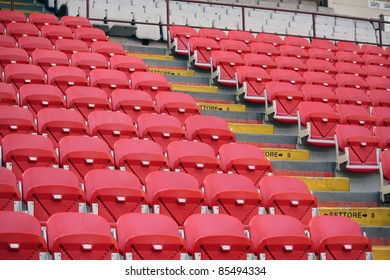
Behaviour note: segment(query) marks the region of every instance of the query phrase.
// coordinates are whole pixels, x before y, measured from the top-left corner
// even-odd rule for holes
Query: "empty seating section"
[[[109,22],[92,22],[85,17],[85,2],[67,1],[69,15],[58,18],[54,15],[33,13],[27,17],[22,13],[0,10],[0,221],[0,255],[0,259],[119,259],[134,260],[227,259],[232,260],[261,259],[371,259],[371,241],[362,234],[358,223],[344,217],[318,216],[317,200],[302,179],[273,175],[273,165],[261,148],[238,140],[226,120],[213,114],[202,114],[201,107],[191,93],[176,91],[168,76],[148,70],[147,61],[129,54],[121,44],[110,40],[105,31],[96,27],[96,23],[109,29],[119,24],[108,20],[134,21],[137,28],[135,35],[140,40],[166,40],[175,54],[188,57],[187,66],[208,70],[211,85],[234,87],[236,101],[245,100],[264,107],[265,119],[298,124],[298,145],[306,143],[321,147],[336,147],[336,169],[362,173],[380,171],[382,201],[390,194],[390,187],[384,182],[390,178],[390,95],[390,52],[379,46],[355,43],[361,41],[374,44],[379,42],[373,25],[367,22],[333,17],[334,11],[320,7],[313,1],[246,1],[258,7],[293,9],[298,13],[245,8],[245,21],[241,9],[203,3],[170,2],[170,21],[168,38],[165,26],[157,25],[167,22],[165,1],[94,1],[89,13]],[[315,15],[315,39],[312,17],[298,11],[327,13],[331,16]]]

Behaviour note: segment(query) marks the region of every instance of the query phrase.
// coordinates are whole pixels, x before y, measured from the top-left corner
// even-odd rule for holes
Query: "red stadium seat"
[[[273,58],[274,59],[280,55],[279,49],[274,45],[269,43],[252,42],[250,45],[251,52],[255,54],[261,54],[269,56]]]
[[[26,23],[14,22],[16,23],[10,23],[6,25],[6,35],[14,37],[16,41],[17,40],[22,37],[28,37],[26,36],[33,37],[39,37],[39,30],[34,24]]]
[[[69,62],[68,58],[66,54],[60,51],[54,50],[46,50],[38,49],[32,52],[32,63],[35,65],[40,66],[47,74],[48,68],[55,66],[69,66]]]
[[[370,172],[374,172],[378,171],[378,163],[380,150],[378,140],[374,137],[369,129],[365,127],[356,125],[340,125],[336,128],[335,133],[337,162],[336,169],[340,171],[340,165],[345,163],[345,168],[350,171],[363,173]]]
[[[48,25],[59,25],[60,23],[58,19],[54,14],[44,13],[31,13],[28,18],[30,23],[36,25],[40,30],[43,26]]]
[[[188,139],[194,141],[194,140],[198,141],[203,142],[214,148],[215,154],[217,154],[221,145],[228,143],[232,143],[236,141],[234,133],[229,129],[227,122],[223,119],[219,117],[215,116],[207,116],[195,115],[187,118],[185,122],[185,127],[188,135]]]
[[[335,78],[338,83],[338,86],[341,87],[353,88],[365,90],[368,89],[369,86],[367,82],[362,78],[358,76],[351,74],[337,74],[336,73]]]
[[[283,215],[258,215],[251,220],[249,226],[249,230],[251,234],[251,239],[253,243],[256,256],[261,260],[302,260],[315,259],[313,247],[313,243],[310,238],[305,235],[305,229],[302,223],[295,218]]]
[[[58,158],[54,151],[54,147],[51,141],[45,137],[40,135],[24,134],[9,134],[3,138],[2,145],[2,155],[3,165],[12,170],[18,180],[21,180],[23,172],[32,167],[51,167],[57,165],[58,167]]]
[[[45,38],[48,38],[53,44],[54,45],[55,44],[57,40],[64,39],[74,39],[74,36],[71,29],[65,26],[55,25],[45,25],[41,27],[41,36]]]
[[[361,48],[364,54],[374,55],[387,57],[389,56],[383,48],[379,46],[371,45],[362,45]]]
[[[39,223],[36,218],[24,212],[0,211],[0,220],[2,221],[0,224],[0,259],[5,260],[35,260],[44,259],[47,252],[46,242],[41,233],[41,228]]]
[[[236,30],[230,30],[228,33],[228,38],[234,40],[241,41],[247,44],[249,44],[253,42],[257,42],[257,40],[252,33],[248,31]]]
[[[16,94],[16,89],[12,85],[5,83],[0,82],[0,105],[9,105],[13,106],[14,105],[18,105],[18,98]]]
[[[365,68],[366,73],[367,71],[367,76],[373,76],[386,78],[390,78],[390,71],[387,67],[375,65],[366,65]]]
[[[184,259],[187,254],[187,249],[185,241],[179,234],[179,229],[174,220],[164,215],[148,214],[130,213],[124,215],[118,220],[117,225],[119,249],[126,260],[177,260]],[[133,226],[135,225],[143,225],[141,226]]]
[[[131,83],[132,89],[144,91],[150,94],[153,99],[154,99],[156,94],[161,91],[171,91],[172,87],[168,80],[163,74],[146,72],[136,72],[131,75]]]
[[[293,70],[301,74],[302,74],[307,71],[308,68],[305,63],[303,63],[300,59],[293,57],[292,57],[279,56],[275,58],[275,61],[277,65],[277,68],[282,69]]]
[[[117,242],[111,234],[110,225],[104,218],[98,216],[85,213],[55,213],[47,222],[48,246],[52,255],[55,260],[105,260],[118,259],[114,256],[119,252]]]
[[[220,50],[220,46],[218,42],[214,39],[205,37],[190,37],[189,40],[190,55],[189,62],[190,64],[193,60],[195,66],[202,69],[211,69],[211,62],[210,60],[212,51]]]
[[[44,71],[38,66],[29,64],[21,64],[18,63],[14,64],[8,64],[5,68],[5,82],[11,84],[18,89],[22,86],[26,84],[46,84],[46,80]]]
[[[285,69],[274,69],[270,71],[273,81],[278,82],[282,82],[289,83],[295,85],[299,88],[304,84],[305,84],[305,80],[300,73],[297,72],[293,70]]]
[[[170,26],[169,29],[170,38],[170,42],[175,53],[178,54],[183,55],[187,55],[188,53],[188,43],[190,38],[198,36],[198,31],[192,27],[186,26]]]
[[[30,58],[28,54],[25,50],[18,48],[0,47],[0,72],[3,72],[6,66],[10,64],[29,64],[30,62]]]
[[[335,114],[334,110],[331,105],[321,102],[305,102],[301,102],[298,106],[298,135],[299,139],[298,142],[301,143],[301,139],[307,137],[306,141],[310,144],[320,146],[334,146],[334,139],[335,129],[339,121],[339,117]]]
[[[228,39],[228,37],[226,33],[222,30],[214,28],[200,28],[198,33],[200,37],[209,38],[213,39],[217,41],[221,41],[223,39]]]
[[[334,63],[337,61],[337,58],[334,52],[331,52],[327,50],[323,49],[314,48],[310,48],[308,51],[309,57],[312,59],[324,60],[329,62]]]
[[[91,47],[92,42],[101,41],[108,41],[108,39],[105,33],[102,29],[96,28],[84,27],[80,27],[75,30],[75,39],[81,40],[87,43],[88,47]]]
[[[6,35],[1,35],[0,33],[0,47],[4,47],[15,48],[17,47],[17,42],[13,37]],[[26,37],[24,38],[29,38],[27,37]],[[1,25],[0,27],[1,29]]]
[[[236,173],[247,177],[252,180],[256,187],[257,186],[261,178],[268,175],[272,174],[272,164],[265,156],[262,150],[255,146],[248,144],[240,143],[235,144],[226,144],[222,146],[219,151],[219,155],[220,157],[222,170],[226,173]]]
[[[177,118],[181,123],[183,127],[186,120],[190,116],[196,115],[200,115],[201,111],[199,107],[194,98],[189,94],[182,92],[159,92],[156,96],[155,100],[158,114],[164,114],[171,115]]]
[[[111,225],[115,225],[121,216],[127,213],[142,212],[147,205],[147,200],[145,192],[142,189],[140,182],[136,176],[128,172],[119,170],[96,169],[87,173],[85,177],[85,190],[87,203],[90,207],[93,214],[98,215],[106,219]]]
[[[368,84],[370,91],[375,90],[383,90],[390,91],[390,80],[386,78],[381,77],[369,76],[366,80]]]
[[[375,65],[379,66],[388,67],[390,66],[390,61],[388,61],[387,57],[380,56],[376,55],[367,54],[363,54],[362,57],[363,60],[365,65]]]
[[[68,89],[75,86],[88,86],[88,82],[86,74],[83,70],[76,67],[59,66],[55,66],[48,69],[47,76],[48,84],[56,86],[61,90],[64,95]]]
[[[281,214],[293,217],[299,220],[303,225],[307,226],[317,210],[317,199],[309,190],[306,184],[301,180],[293,177],[275,176],[268,176],[262,178],[259,185],[260,191],[263,197],[265,207],[267,208],[269,214]]]
[[[240,40],[226,39],[228,40],[224,40],[220,41],[220,50],[223,51],[228,51],[233,52],[238,54],[243,58],[246,53],[251,53],[251,50],[248,45],[244,42]]]
[[[16,178],[12,171],[4,167],[0,167],[0,212],[5,211],[22,211],[22,199],[20,191],[17,186]]]
[[[378,106],[379,107],[390,107],[390,96],[388,91],[387,90],[379,89],[372,89],[370,90],[369,91],[369,97],[371,101],[372,106],[374,107]]]
[[[335,94],[331,88],[323,86],[324,85],[310,85],[306,84],[301,87],[301,90],[304,96],[304,100],[306,101],[310,101],[319,102],[325,103],[333,107],[338,103],[338,98]]]
[[[123,112],[127,114],[135,121],[141,114],[148,113],[152,113],[157,112],[156,108],[151,96],[146,92],[139,90],[117,89],[112,92],[111,100],[112,98],[112,106],[114,111],[119,111]]]
[[[89,114],[94,111],[101,110],[111,110],[111,105],[108,99],[107,95],[104,91],[100,89],[95,87],[81,86],[72,86],[66,90],[66,107],[69,109],[73,109],[78,111],[81,113],[85,120],[87,120]]]
[[[158,143],[162,148],[165,153],[167,147],[172,141],[188,139],[187,138],[186,132],[183,127],[179,120],[175,117],[170,115],[156,114],[143,114],[138,117],[137,122],[138,132],[139,138],[147,140],[151,140]]]
[[[321,72],[332,75],[332,76],[338,73],[338,69],[334,66],[334,64],[328,61],[317,59],[310,59],[310,58],[306,60],[306,64],[308,68],[308,71],[315,72]]]
[[[92,70],[97,69],[108,69],[108,62],[104,55],[96,53],[82,52],[77,52],[71,55],[71,62],[72,62],[71,66],[80,68],[80,69],[84,70],[85,74],[88,76]]]
[[[16,106],[12,106],[0,105],[0,144],[5,135],[18,133],[19,134],[29,134],[36,133],[36,126],[34,122],[33,116],[26,108]]]
[[[38,133],[48,138],[52,141],[54,146],[57,147],[59,142],[63,137],[71,135],[88,135],[88,128],[82,115],[78,111],[74,110],[65,109],[59,108],[47,108],[39,111],[37,115],[38,127]]]
[[[130,89],[130,86],[128,78],[126,74],[118,70],[106,69],[94,69],[89,73],[91,86],[103,89],[107,94],[108,97],[110,98],[113,91],[117,89]]]
[[[149,205],[151,205],[155,214],[160,214],[168,216],[174,220],[179,226],[183,226],[186,219],[190,216],[197,213],[207,212],[207,208],[204,193],[200,191],[198,182],[196,178],[184,172],[176,172],[156,171],[149,174],[146,178],[146,182],[145,186]]]
[[[288,82],[268,82],[266,85],[266,89],[265,93],[266,99],[266,117],[272,114],[274,119],[279,121],[286,122],[297,122],[297,117],[296,113],[298,104],[303,100],[303,94],[299,91],[297,86]],[[290,70],[283,70],[286,71],[292,71]]]
[[[37,114],[41,110],[45,108],[65,108],[66,106],[63,94],[60,89],[52,85],[38,84],[27,84],[20,87],[19,93],[20,105],[28,109],[33,115],[35,119]]]
[[[218,160],[215,156],[213,149],[208,145],[204,143],[200,142],[182,141],[174,141],[169,145],[167,149],[169,162],[169,166],[172,171],[178,171],[185,172],[195,177],[198,181],[199,187],[203,182],[205,177],[210,174],[218,171],[220,165]]]
[[[53,45],[49,39],[41,37],[20,37],[18,41],[18,47],[25,50],[30,55],[28,56],[32,56],[32,53],[36,50],[40,49],[41,50],[53,50]]]
[[[336,107],[337,116],[338,115],[340,119],[340,124],[345,124],[362,126],[372,130],[374,125],[375,125],[375,119],[372,115],[371,117],[369,110],[366,108],[361,106],[353,105],[341,104]]]
[[[321,72],[314,72],[308,71],[302,74],[306,82],[306,84],[313,85],[320,85],[331,88],[336,88],[338,85],[335,79],[329,74]]]
[[[371,102],[365,91],[361,89],[342,87],[338,87],[335,91],[335,92],[338,97],[339,103],[342,104],[356,105],[361,106],[366,108],[370,108]]]
[[[362,235],[360,225],[350,218],[337,216],[317,216],[312,219],[309,225],[309,229],[314,248],[318,258],[322,260],[361,260],[372,259],[372,252],[371,243],[368,237]]]
[[[306,61],[309,57],[309,56],[308,52],[304,49],[298,46],[288,45],[283,45],[279,48],[281,56],[294,57],[304,60],[302,61]]]
[[[337,46],[340,51],[351,52],[359,55],[363,54],[363,50],[361,49],[359,45],[353,42],[345,42],[342,41],[338,42]]]
[[[258,33],[256,37],[259,42],[264,43],[270,43],[278,47],[285,44],[285,43],[279,36],[275,34],[263,33]]]
[[[373,107],[371,111],[371,115],[375,118],[375,125],[378,126],[390,126],[390,108],[386,107]]]
[[[158,143],[149,140],[133,139],[121,139],[116,142],[114,146],[115,161],[115,165],[117,169],[126,170],[136,175],[142,184],[145,185],[145,179],[150,172],[161,170],[168,169],[168,162],[164,155],[163,151],[161,147]]]
[[[76,29],[82,27],[87,27],[91,28],[92,26],[91,22],[86,18],[81,17],[77,16],[63,16],[61,19],[61,24],[71,29],[73,33]]]
[[[5,27],[3,23],[1,21],[0,24],[0,35],[4,35],[5,31]]]
[[[250,179],[242,175],[234,174],[215,174],[217,173],[208,175],[205,179],[203,186],[208,203],[209,208],[213,211],[214,214],[227,214],[235,217],[240,220],[243,225],[247,226],[251,218],[260,214],[265,214],[265,210],[262,202],[262,198],[254,184]]]
[[[45,225],[49,217],[58,212],[80,212],[85,211],[85,193],[81,188],[77,176],[71,172],[60,168],[40,167],[34,167],[26,170],[23,174],[22,180],[23,200],[27,203],[27,212],[37,218],[41,225]]]
[[[25,23],[27,22],[27,18],[25,14],[25,13],[19,11],[15,11],[1,10],[0,13],[0,23],[1,23],[5,26],[9,23],[14,23],[16,22]]]
[[[359,65],[363,65],[364,63],[364,61],[360,55],[355,53],[351,51],[345,51],[339,50],[341,51],[336,52],[336,56],[338,60],[338,62],[345,62],[357,64]]]
[[[66,136],[60,140],[59,145],[60,163],[64,169],[70,170],[76,174],[81,182],[83,182],[85,175],[90,171],[96,169],[113,169],[114,165],[114,160],[111,155],[109,147],[104,140],[99,138],[80,136]]]
[[[390,187],[389,183],[390,175],[390,154],[389,150],[386,150],[381,153],[380,158],[380,177],[381,183],[380,198],[382,202],[389,202],[390,200]],[[384,130],[389,128],[385,128],[384,127],[380,128],[380,129]],[[385,184],[385,180],[387,180],[387,184]]]
[[[285,44],[291,46],[297,46],[303,49],[310,49],[312,46],[310,42],[305,38],[296,36],[287,35],[284,39]]]
[[[255,54],[252,53],[244,55],[244,59],[245,65],[248,66],[259,67],[264,69],[270,72],[271,70],[276,68],[276,64],[272,58],[266,55],[260,54]]]
[[[136,137],[137,135],[136,129],[134,127],[132,118],[126,114],[121,112],[103,111],[92,111],[88,116],[88,124],[89,128],[90,136],[98,137],[104,140],[110,147],[113,150],[115,142],[119,140],[119,139]]]
[[[338,73],[341,74],[350,74],[364,78],[367,76],[366,67],[363,68],[362,65],[356,64],[349,62],[337,62],[335,65],[338,70]]]
[[[115,55],[119,55],[126,56],[127,54],[123,47],[120,43],[108,41],[109,42],[100,41],[96,41],[98,42],[93,42],[91,45],[91,50],[92,52],[99,53],[105,56],[107,60],[108,60]]]
[[[110,65],[110,68],[114,70],[118,70],[126,74],[129,81],[131,79],[131,75],[135,72],[147,72],[148,70],[147,66],[146,66],[144,61],[141,58],[128,56],[120,55],[115,55],[109,58]],[[97,42],[95,43],[99,43],[101,42]]]
[[[390,148],[390,129],[389,127],[379,126],[374,129],[374,135],[377,139],[379,143],[381,150],[384,151]]]
[[[242,57],[237,53],[229,51],[213,51],[211,59],[212,63],[212,67],[211,70],[212,74],[211,78],[213,79],[217,78],[217,82],[223,85],[232,86],[236,85],[235,73],[238,66],[243,66],[245,63]]]
[[[335,52],[338,51],[338,46],[335,45],[332,41],[324,39],[314,38],[311,42],[313,48],[323,49],[331,52]]]
[[[243,99],[254,102],[259,102],[263,103],[265,99],[264,94],[264,89],[266,83],[272,80],[271,76],[263,69],[258,67],[250,66],[239,66],[236,70],[237,82],[236,80],[237,94],[237,100],[238,96],[243,94]]]
[[[194,260],[247,260],[250,254],[254,254],[252,242],[244,235],[244,228],[240,221],[236,218],[228,215],[222,214],[218,215],[212,214],[194,214],[189,217],[184,224],[184,231],[189,253]]]
[[[88,45],[84,42],[80,40],[70,39],[62,39],[60,40],[56,40],[55,43],[55,49],[63,52],[67,55],[68,59],[71,59],[72,54],[76,53],[77,52],[89,52],[89,50]]]

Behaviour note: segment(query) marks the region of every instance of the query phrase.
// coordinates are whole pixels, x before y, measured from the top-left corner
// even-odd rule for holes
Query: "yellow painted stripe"
[[[45,12],[37,10],[27,10],[19,9],[16,7],[15,6],[13,10],[16,11],[21,12],[26,14],[37,13],[45,13]],[[9,11],[12,9],[8,8],[2,8],[2,10],[6,10]]]
[[[166,75],[170,75],[187,76],[195,76],[195,71],[193,70],[176,69],[172,68],[166,68],[152,67],[148,67],[149,71],[151,72],[158,73]]]
[[[273,125],[265,124],[251,124],[233,123],[229,123],[229,128],[234,132],[242,133],[261,134],[274,134],[274,127]]]
[[[304,181],[308,186],[310,191],[328,191],[345,192],[349,192],[350,190],[350,183],[349,178],[341,177],[306,177],[296,176],[296,178],[298,178]]]
[[[16,5],[31,6],[36,6],[36,4],[28,2],[15,2],[12,4]],[[11,4],[11,1],[0,1],[0,4]]]
[[[199,107],[203,110],[204,110],[226,111],[243,112],[247,111],[246,110],[246,106],[241,104],[227,104],[200,102],[198,102]]]
[[[291,149],[271,148],[262,148],[263,153],[264,152],[265,156],[271,160],[293,160],[291,161],[297,160],[304,161],[308,161],[310,156],[308,150],[299,150]]]
[[[374,259],[375,260],[390,260],[390,246],[373,246],[372,248]]]
[[[218,91],[218,87],[214,86],[193,85],[183,84],[178,84],[172,83],[172,86],[173,90],[180,91],[198,92],[213,93],[217,93]]]
[[[358,225],[365,226],[390,226],[390,208],[383,207],[381,208],[334,208],[320,207],[319,209],[320,215],[341,216],[345,216],[354,220],[360,224]]]
[[[129,52],[128,54],[129,56],[133,56],[138,57],[144,59],[160,60],[167,61],[173,61],[174,59],[174,57],[173,56],[163,55],[154,54],[142,53],[133,53]]]

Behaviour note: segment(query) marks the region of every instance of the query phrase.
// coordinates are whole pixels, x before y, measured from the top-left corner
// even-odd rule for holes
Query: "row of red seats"
[[[297,178],[276,176],[264,176],[257,187],[249,178],[238,174],[214,173],[207,175],[201,184],[193,175],[183,172],[152,171],[147,176],[143,187],[138,177],[130,172],[119,170],[95,169],[87,172],[82,189],[76,174],[65,169],[45,167],[32,167],[24,171],[19,186],[14,174],[8,169],[1,167],[0,207],[1,211],[19,211],[24,208],[44,226],[49,218],[54,214],[60,212],[91,212],[104,218],[113,226],[123,214],[135,212],[150,212],[169,216],[181,227],[189,216],[198,213],[228,214],[237,218],[246,227],[251,218],[260,214],[281,214],[294,217],[307,226],[312,217],[316,215],[317,202],[315,196],[309,192],[307,185]]]
[[[217,42],[221,43],[225,40],[233,40],[245,43],[247,45],[254,43],[263,43],[279,47],[284,45],[291,46],[295,46],[304,49],[316,48],[330,52],[344,51],[354,53],[359,55],[364,54],[372,54],[378,56],[388,57],[390,54],[390,49],[385,50],[381,47],[372,45],[364,45],[361,47],[355,43],[349,42],[339,42],[336,46],[331,40],[319,39],[313,39],[311,42],[305,38],[296,36],[285,36],[284,39],[275,34],[259,33],[255,35],[247,31],[235,30],[231,30],[226,33],[222,30],[211,28],[200,28],[199,31],[194,28],[186,26],[170,26],[170,40],[175,53],[187,55],[189,49],[188,45],[191,38],[199,38],[206,43],[208,39],[212,39]],[[241,51],[244,52],[247,48],[242,44],[237,43],[237,46],[241,45]],[[273,49],[264,45],[263,49],[270,48],[267,55],[271,55]],[[215,44],[211,43],[210,47],[216,46]]]
[[[303,260],[319,258],[332,260],[353,259],[363,260],[373,252],[368,238],[362,235],[360,227],[356,222],[346,217],[326,216],[315,216],[309,223],[310,238],[306,236],[303,225],[294,218],[281,215],[259,215],[251,219],[249,226],[249,237],[245,236],[243,226],[236,218],[227,215],[193,214],[184,221],[183,236],[180,236],[177,224],[170,218],[163,215],[140,213],[129,213],[122,216],[116,224],[117,230],[117,240],[112,236],[109,223],[99,216],[83,213],[58,213],[49,218],[47,225],[47,242],[41,235],[39,222],[32,216],[21,212],[1,211],[0,215],[2,222],[0,228],[2,248],[0,255],[2,259],[39,259],[39,255],[48,251],[54,259],[70,260],[75,259],[112,259],[118,257],[118,253],[128,260],[156,259],[175,260],[187,258],[187,253],[190,259],[216,260],[225,259],[238,260],[257,259],[288,259]]]

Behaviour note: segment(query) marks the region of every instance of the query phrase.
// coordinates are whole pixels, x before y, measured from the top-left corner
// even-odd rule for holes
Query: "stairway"
[[[111,40],[121,42],[130,55],[143,58],[150,71],[164,74],[171,83],[175,91],[183,91],[194,96],[202,110],[202,114],[222,117],[227,120],[232,131],[234,131],[238,142],[250,143],[262,148],[264,152],[272,162],[275,175],[295,176],[305,181],[318,200],[320,215],[348,216],[358,222],[371,240],[375,259],[390,259],[390,207],[380,204],[379,195],[380,184],[379,179],[379,173],[367,174],[360,174],[344,171],[336,172],[335,155],[335,149],[314,147],[306,144],[297,145],[297,124],[287,124],[271,121],[264,121],[264,106],[260,104],[241,102],[236,103],[236,88],[215,85],[209,86],[210,72],[196,69],[187,69],[187,57],[172,55],[164,43],[154,42],[149,46],[143,46],[135,40],[111,37]]]
[[[42,5],[38,4],[33,0],[18,0],[13,2],[13,6],[12,9],[18,11],[25,13],[27,16],[31,13],[42,12],[44,12],[44,8]],[[0,3],[0,9],[3,10],[11,10],[11,1],[7,0],[1,0]]]

